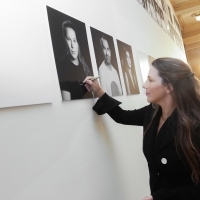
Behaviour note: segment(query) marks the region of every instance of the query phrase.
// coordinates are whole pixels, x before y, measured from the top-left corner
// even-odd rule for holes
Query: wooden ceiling
[[[196,21],[195,17],[191,16],[195,13],[200,13],[200,0],[170,0],[178,19],[181,26],[182,32],[183,41],[185,46],[186,51],[187,50],[200,47],[200,21]]]

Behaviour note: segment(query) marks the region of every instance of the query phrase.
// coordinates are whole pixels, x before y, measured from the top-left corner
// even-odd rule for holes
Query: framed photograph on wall
[[[84,79],[88,76],[92,76],[93,74],[90,55],[89,50],[87,37],[85,24],[82,22],[52,8],[47,6],[47,10],[53,49],[56,66],[62,99],[63,101],[80,99],[93,98],[93,93],[88,93],[85,87],[82,83]]]
[[[118,40],[117,39],[118,50],[121,64],[123,76],[124,78],[125,86],[127,95],[138,94],[140,93],[139,90],[137,77],[135,69],[134,61],[133,57],[132,50],[131,46],[125,43]]]
[[[154,59],[154,57],[148,55],[140,51],[137,51],[138,59],[140,67],[141,76],[142,76],[143,83],[147,80],[149,69],[151,65],[151,63]]]
[[[113,37],[105,33],[94,28],[90,27],[93,43],[96,60],[98,70],[100,78],[100,83],[102,87],[107,94],[111,96],[121,96],[122,94],[122,89],[120,80],[118,67],[114,45]]]

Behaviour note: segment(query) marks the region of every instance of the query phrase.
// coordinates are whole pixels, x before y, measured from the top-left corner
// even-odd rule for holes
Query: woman
[[[70,20],[69,20],[62,22],[62,30],[64,39],[66,46],[66,54],[61,60],[59,67],[58,73],[63,100],[79,99],[83,97],[85,94],[87,90],[85,88],[82,84],[82,82],[85,78],[87,76],[91,75],[91,72],[89,68],[83,58],[81,54],[79,44],[77,38],[76,30],[74,26]]]
[[[116,122],[129,125],[138,125],[144,127],[143,151],[148,163],[150,178],[150,183],[151,195],[144,197],[143,200],[200,200],[200,85],[199,81],[194,75],[189,66],[180,60],[172,58],[159,58],[152,62],[148,75],[147,81],[143,84],[143,88],[146,89],[147,100],[150,104],[140,109],[131,111],[125,111],[118,106],[121,103],[110,97],[102,90],[97,81],[92,82],[88,76],[84,81],[89,91],[94,91],[99,98],[93,109],[100,115],[107,112]]]

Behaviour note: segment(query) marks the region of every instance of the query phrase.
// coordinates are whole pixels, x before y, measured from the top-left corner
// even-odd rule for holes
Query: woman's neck
[[[176,107],[176,105],[171,94],[169,94],[162,102],[158,103],[162,109],[162,114],[161,118],[165,121],[172,113]]]
[[[176,107],[174,104],[172,104],[170,105],[161,106],[162,110],[162,116],[161,117],[164,122],[172,113]]]
[[[72,59],[74,60],[70,59],[73,64],[77,66],[79,65],[79,59],[78,58],[76,59]]]

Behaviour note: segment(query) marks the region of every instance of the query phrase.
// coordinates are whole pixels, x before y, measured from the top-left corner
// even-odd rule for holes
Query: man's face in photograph
[[[105,63],[106,65],[110,65],[111,63],[111,49],[110,51],[109,45],[107,41],[108,40],[103,39],[102,42],[102,50],[104,57]]]

